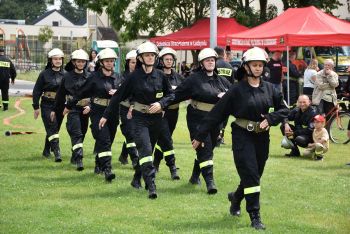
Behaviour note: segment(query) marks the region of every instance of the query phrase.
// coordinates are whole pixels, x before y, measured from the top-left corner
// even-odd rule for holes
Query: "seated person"
[[[307,95],[299,95],[297,103],[297,107],[291,110],[289,114],[287,119],[281,124],[281,130],[282,134],[289,138],[293,144],[290,148],[291,148],[291,152],[285,156],[300,156],[300,152],[298,146],[305,148],[308,144],[313,142],[312,138],[312,134],[314,129],[313,123],[313,119],[317,114],[316,108],[311,105],[311,101]],[[287,121],[294,121],[294,125],[291,124]]]
[[[314,157],[315,160],[323,160],[323,154],[324,154],[328,151],[329,145],[329,135],[326,129],[324,128],[325,124],[325,119],[326,118],[321,115],[316,115],[314,118],[314,128],[312,136],[313,138],[313,143],[309,143],[303,154],[303,156],[310,156]]]

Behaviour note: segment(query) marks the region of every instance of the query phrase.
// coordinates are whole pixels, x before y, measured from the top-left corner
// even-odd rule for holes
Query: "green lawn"
[[[40,73],[40,71],[29,71],[31,72],[19,73],[18,72],[16,79],[21,80],[23,80],[35,82],[37,79]]]
[[[226,145],[215,150],[215,177],[219,193],[213,196],[207,196],[205,185],[194,187],[188,183],[195,155],[189,143],[189,138],[185,120],[185,109],[182,105],[178,126],[174,138],[180,181],[172,181],[167,168],[163,161],[156,181],[159,199],[149,200],[145,190],[136,191],[130,185],[133,172],[130,164],[123,167],[117,160],[123,139],[119,130],[113,146],[113,166],[118,178],[110,184],[104,183],[104,178],[93,174],[94,161],[92,137],[90,131],[84,144],[85,156],[85,171],[77,172],[69,162],[70,154],[70,141],[63,123],[60,135],[63,163],[54,163],[52,159],[44,159],[41,155],[45,135],[41,119],[34,121],[31,106],[31,99],[22,101],[22,106],[28,113],[14,120],[13,124],[24,126],[18,130],[36,131],[36,134],[4,137],[4,130],[17,130],[0,124],[0,160],[1,164],[0,179],[0,233],[255,233],[249,226],[249,218],[245,210],[240,218],[230,216],[228,211],[229,205],[226,195],[237,186],[239,179],[233,163],[230,147],[230,128],[227,127]],[[331,145],[330,152],[322,163],[303,158],[287,158],[283,156],[286,151],[280,148],[280,136],[278,127],[271,130],[271,153],[262,179],[261,206],[262,218],[267,227],[266,233],[350,233],[350,167],[344,164],[350,161],[349,145]],[[0,120],[16,113],[13,107],[14,99],[11,99],[10,112],[0,112]]]

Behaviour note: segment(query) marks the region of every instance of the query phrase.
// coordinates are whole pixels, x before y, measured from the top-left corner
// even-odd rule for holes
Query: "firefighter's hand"
[[[267,119],[265,119],[260,123],[259,127],[262,129],[268,130],[269,128],[270,127],[268,122]]]
[[[287,122],[284,127],[285,128],[284,131],[285,135],[289,136],[286,134],[290,134],[288,135],[293,134],[293,132],[289,124]]]
[[[51,122],[55,122],[54,121],[56,117],[56,115],[54,111],[53,110],[50,114],[50,118]]]
[[[34,119],[37,119],[40,113],[40,109],[36,109],[35,111],[34,109]]]
[[[89,113],[91,109],[90,106],[84,106],[86,107],[82,107],[84,108],[83,113],[85,115]]]
[[[106,118],[102,117],[99,122],[99,129],[101,130],[104,126],[106,124],[107,120]]]
[[[109,91],[109,95],[113,96],[114,94],[117,90],[118,89],[112,89],[110,90]]]
[[[127,119],[132,119],[132,112],[133,108],[134,107],[130,106],[128,111],[127,114]]]
[[[11,84],[14,85],[15,84],[15,80],[11,80]]]
[[[70,110],[65,107],[62,114],[64,116],[70,112]]]
[[[161,112],[162,110],[161,106],[159,102],[154,102],[156,103],[153,103],[150,105],[149,112],[152,114]]]
[[[195,138],[192,142],[192,145],[193,149],[197,149],[199,146],[204,147],[204,143],[196,140]]]

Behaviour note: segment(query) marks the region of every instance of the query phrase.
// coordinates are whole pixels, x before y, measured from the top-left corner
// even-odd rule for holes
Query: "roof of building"
[[[83,18],[78,21],[80,22],[75,23],[73,22],[62,14],[59,10],[55,9],[48,11],[43,14],[36,19],[35,21],[34,19],[33,25],[37,24],[39,22],[48,16],[55,12],[59,13],[59,14],[70,22],[74,25],[84,25],[86,22],[86,17],[85,19]]]

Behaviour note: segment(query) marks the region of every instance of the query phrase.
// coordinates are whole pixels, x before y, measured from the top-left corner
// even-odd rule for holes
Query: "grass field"
[[[37,79],[40,73],[40,71],[29,71],[31,72],[19,73],[18,72],[16,79],[21,80],[23,80],[35,82]]]
[[[104,183],[104,178],[93,174],[94,158],[92,153],[93,141],[90,131],[84,143],[85,157],[85,171],[77,172],[74,166],[69,164],[70,152],[70,141],[63,124],[60,134],[63,163],[54,163],[52,159],[44,159],[41,155],[45,135],[41,119],[34,121],[30,99],[24,99],[21,105],[28,113],[13,120],[11,124],[20,125],[15,128],[0,124],[0,160],[1,164],[0,179],[0,233],[255,233],[250,226],[248,214],[244,211],[240,218],[230,216],[228,211],[229,205],[226,195],[238,185],[239,179],[233,163],[230,147],[230,127],[227,127],[226,144],[215,150],[215,177],[219,193],[213,196],[207,195],[205,185],[194,187],[188,183],[195,155],[189,144],[189,138],[185,120],[185,109],[182,105],[178,126],[174,138],[180,181],[171,181],[167,166],[162,162],[157,179],[158,200],[148,200],[146,190],[135,191],[130,185],[133,172],[130,164],[123,167],[117,160],[123,139],[119,130],[113,146],[113,166],[118,178],[110,184]],[[272,128],[271,133],[271,142],[270,157],[267,163],[261,185],[261,212],[263,221],[267,227],[266,233],[350,233],[350,166],[345,165],[350,159],[350,146],[331,144],[330,152],[322,163],[303,158],[288,158],[282,155],[287,152],[280,148],[280,136],[278,128]],[[37,134],[4,137],[4,130],[16,130],[35,131]],[[13,107],[15,99],[11,99],[11,106],[8,112],[0,112],[0,120],[16,113]]]

